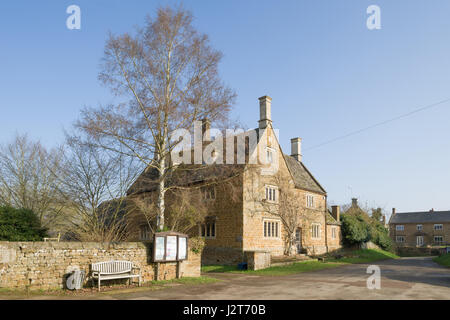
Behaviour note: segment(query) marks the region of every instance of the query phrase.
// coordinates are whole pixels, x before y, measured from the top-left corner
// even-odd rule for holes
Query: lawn
[[[439,257],[434,258],[433,261],[434,261],[439,264],[448,267],[450,267],[450,253],[443,255]]]
[[[342,258],[339,259],[330,257],[326,258],[324,262],[314,260],[298,262],[281,266],[276,266],[265,269],[253,271],[254,270],[240,270],[235,266],[214,265],[204,266],[202,268],[202,272],[208,273],[209,272],[226,272],[246,274],[257,275],[264,275],[271,276],[286,275],[338,267],[344,265],[360,263],[367,263],[382,260],[399,258],[395,254],[381,250],[369,249],[364,249],[362,250],[358,250],[345,253]]]

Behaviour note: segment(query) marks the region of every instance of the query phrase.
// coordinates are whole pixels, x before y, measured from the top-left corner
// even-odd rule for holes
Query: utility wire
[[[394,121],[407,117],[411,115],[431,108],[450,101],[450,98],[448,98],[429,105],[427,105],[419,108],[409,112],[393,118],[380,122],[364,128],[357,130],[341,136],[332,139],[305,149],[306,150],[310,150],[315,149],[328,144],[332,143],[336,141],[341,140],[346,138],[360,133],[367,130],[372,129],[376,127],[381,126]]]

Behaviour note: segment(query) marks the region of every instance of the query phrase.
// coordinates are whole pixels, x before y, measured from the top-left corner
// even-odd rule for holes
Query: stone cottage
[[[258,128],[231,137],[238,146],[239,137],[244,136],[245,146],[245,163],[200,165],[182,165],[190,170],[181,171],[167,178],[169,184],[180,184],[198,187],[200,200],[205,206],[205,217],[196,227],[189,230],[190,235],[204,237],[206,243],[202,259],[204,264],[231,264],[243,261],[244,251],[266,250],[273,256],[278,256],[288,252],[312,255],[322,254],[340,248],[341,244],[341,234],[339,218],[340,210],[339,206],[334,206],[330,212],[327,208],[327,192],[302,162],[301,138],[291,138],[291,149],[289,155],[283,152],[273,125],[271,115],[271,98],[265,95],[259,99],[260,116]],[[148,170],[139,177],[128,192],[130,197],[143,197],[156,191],[155,170]],[[152,235],[144,220],[138,220],[134,225],[137,230],[133,233],[138,240],[146,240]],[[214,143],[208,134],[209,124],[205,121],[203,125],[204,142]],[[258,162],[249,161],[255,154]],[[166,202],[177,201],[169,196]],[[250,143],[252,137],[256,137],[255,144]],[[227,158],[228,148],[222,158]]]
[[[398,247],[416,247],[437,246],[450,245],[450,211],[435,211],[434,209],[424,212],[396,212],[395,207],[389,220],[389,232],[392,239]]]

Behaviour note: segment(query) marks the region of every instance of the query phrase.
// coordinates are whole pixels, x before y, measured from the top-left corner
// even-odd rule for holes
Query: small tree
[[[11,207],[4,206],[0,208],[0,240],[5,241],[42,241],[46,234],[46,229],[41,227],[40,221],[36,214],[34,214],[31,210],[25,209],[15,209]]]
[[[342,227],[341,225],[342,230],[343,240],[347,245],[355,245],[355,244],[359,245],[365,242],[369,241],[370,237],[369,226],[362,216],[351,215],[349,214],[345,214],[341,216]]]

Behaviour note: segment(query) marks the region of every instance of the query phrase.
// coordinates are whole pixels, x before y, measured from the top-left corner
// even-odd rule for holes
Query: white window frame
[[[433,227],[435,231],[442,231],[443,229],[443,224],[434,224],[434,227]]]
[[[418,231],[422,231],[423,229],[423,225],[422,224],[418,224],[417,223],[416,228]]]
[[[404,231],[404,225],[396,225],[396,231]]]
[[[309,208],[315,208],[315,199],[314,195],[310,194],[307,194],[306,197],[306,207]]]
[[[444,237],[439,235],[440,236],[434,236],[434,240],[433,238],[435,244],[440,244],[444,243]],[[436,240],[436,238],[440,238],[442,240],[438,241]]]
[[[424,237],[422,236],[416,236],[416,245],[419,246],[423,246],[424,244]],[[421,239],[421,241],[420,241],[421,243],[419,243],[419,239]]]
[[[337,237],[337,229],[336,227],[332,227],[331,230],[331,237],[332,239],[336,239]]]
[[[321,239],[321,224],[319,223],[312,223],[311,226],[311,238],[314,239]],[[315,235],[314,229],[315,227],[317,227],[317,233],[319,234]]]
[[[266,239],[280,239],[281,237],[281,221],[276,219],[263,219],[262,227],[263,229],[263,238]],[[272,234],[275,233],[275,235]]]
[[[270,147],[266,147],[266,160],[267,164],[273,164],[274,160],[274,156],[276,155],[276,150]]]
[[[265,200],[268,202],[273,203],[277,203],[278,201],[278,188],[277,186],[269,185],[265,185]]]
[[[402,243],[406,242],[406,237],[402,235],[400,236],[396,236],[396,242],[398,243]]]

